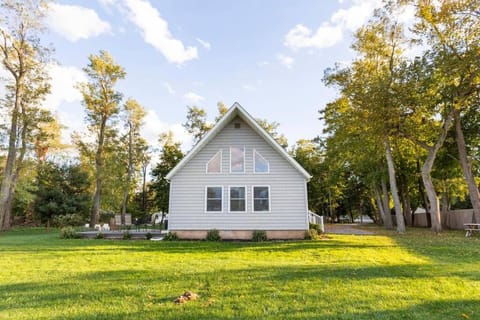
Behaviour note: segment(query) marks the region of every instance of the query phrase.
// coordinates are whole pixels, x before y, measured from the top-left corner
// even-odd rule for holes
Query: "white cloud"
[[[183,149],[187,149],[191,146],[192,142],[192,138],[190,134],[186,132],[182,125],[178,123],[171,124],[161,121],[156,111],[152,109],[149,109],[145,118],[145,123],[142,129],[142,135],[148,142],[149,146],[158,146],[158,140],[161,133],[171,131],[173,132],[175,140],[181,142],[183,146]]]
[[[168,22],[161,17],[159,11],[151,5],[150,1],[144,0],[123,0],[127,10],[128,18],[141,30],[145,42],[151,45],[165,56],[165,57],[169,62],[177,64],[182,64],[187,61],[198,58],[197,48],[191,46],[185,47],[181,41],[173,37],[168,27]]]
[[[73,66],[63,66],[56,64],[50,64],[48,67],[48,72],[51,78],[51,93],[46,98],[43,104],[44,107],[50,110],[57,110],[63,102],[72,103],[70,102],[80,101],[82,98],[81,94],[75,86],[80,82],[86,82],[87,78],[82,70]]]
[[[374,9],[381,5],[381,0],[354,0],[352,6],[347,9],[340,9],[333,13],[329,20],[322,23],[315,32],[300,23],[287,32],[284,42],[284,45],[292,49],[311,48],[315,48],[319,49],[324,48],[331,47],[341,42],[346,31],[356,31],[373,13]]]
[[[284,54],[278,54],[277,56],[277,60],[284,66],[289,69],[291,69],[293,65],[294,61],[294,60],[292,57],[283,55]]]
[[[205,49],[210,50],[211,48],[211,44],[208,42],[199,38],[196,38],[197,42],[199,42]]]
[[[72,42],[82,39],[87,39],[111,31],[111,27],[109,23],[100,19],[96,12],[92,9],[74,5],[64,5],[53,3],[49,3],[48,12],[46,20],[49,27],[54,31]]]
[[[175,95],[176,92],[168,82],[164,82],[163,85],[165,87],[169,94],[174,95]]]
[[[193,104],[194,105],[198,105],[201,101],[205,100],[205,98],[193,92],[187,92],[183,97],[187,103]]]
[[[286,34],[284,44],[288,47],[293,49],[308,48],[314,47],[315,48],[323,48],[330,47],[336,44],[342,40],[342,29],[337,26],[332,26],[325,22],[323,25],[319,27],[313,35],[311,30],[305,26],[301,24],[297,25]]]

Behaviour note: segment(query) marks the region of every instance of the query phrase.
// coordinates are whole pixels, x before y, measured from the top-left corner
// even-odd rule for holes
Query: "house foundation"
[[[306,230],[266,230],[267,238],[269,240],[299,240],[304,239],[305,233]],[[253,230],[219,230],[219,233],[222,240],[252,240]],[[203,240],[206,238],[208,230],[170,230],[170,232],[175,232],[180,239],[191,240]]]

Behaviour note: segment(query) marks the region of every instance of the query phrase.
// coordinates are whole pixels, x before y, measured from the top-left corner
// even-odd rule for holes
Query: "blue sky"
[[[336,93],[324,87],[322,80],[324,70],[338,62],[351,60],[353,56],[350,47],[353,31],[368,19],[379,0],[313,0],[257,0],[235,1],[191,0],[88,0],[58,0],[50,9],[47,18],[48,32],[44,38],[45,42],[51,42],[56,50],[54,56],[59,65],[51,65],[53,91],[46,103],[68,127],[63,135],[66,141],[73,130],[82,131],[84,113],[79,94],[73,84],[86,80],[81,70],[88,64],[87,56],[103,50],[108,50],[116,61],[126,69],[127,77],[116,87],[126,96],[138,100],[148,112],[144,135],[154,145],[160,132],[170,130],[189,147],[189,139],[180,124],[185,121],[187,104],[206,108],[211,120],[216,116],[216,104],[220,100],[230,107],[236,100],[253,116],[280,123],[279,131],[285,134],[291,144],[301,138],[312,138],[322,133],[318,112]]]

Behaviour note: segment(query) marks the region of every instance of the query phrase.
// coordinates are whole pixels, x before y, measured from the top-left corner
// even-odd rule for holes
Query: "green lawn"
[[[377,236],[354,236],[332,235],[327,239],[315,241],[253,243],[164,242],[112,240],[60,240],[57,231],[31,230],[18,230],[0,234],[0,319],[469,319],[480,319],[480,237],[464,238],[463,232],[447,232],[437,235],[421,230],[410,230],[405,236],[381,231]],[[201,295],[199,300],[177,305],[171,301],[186,290],[191,290]]]

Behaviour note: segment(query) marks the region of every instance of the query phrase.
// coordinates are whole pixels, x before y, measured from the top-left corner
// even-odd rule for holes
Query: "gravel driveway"
[[[339,234],[360,235],[372,235],[375,233],[373,232],[357,228],[362,225],[356,224],[326,224],[325,227],[325,233],[330,234]]]

